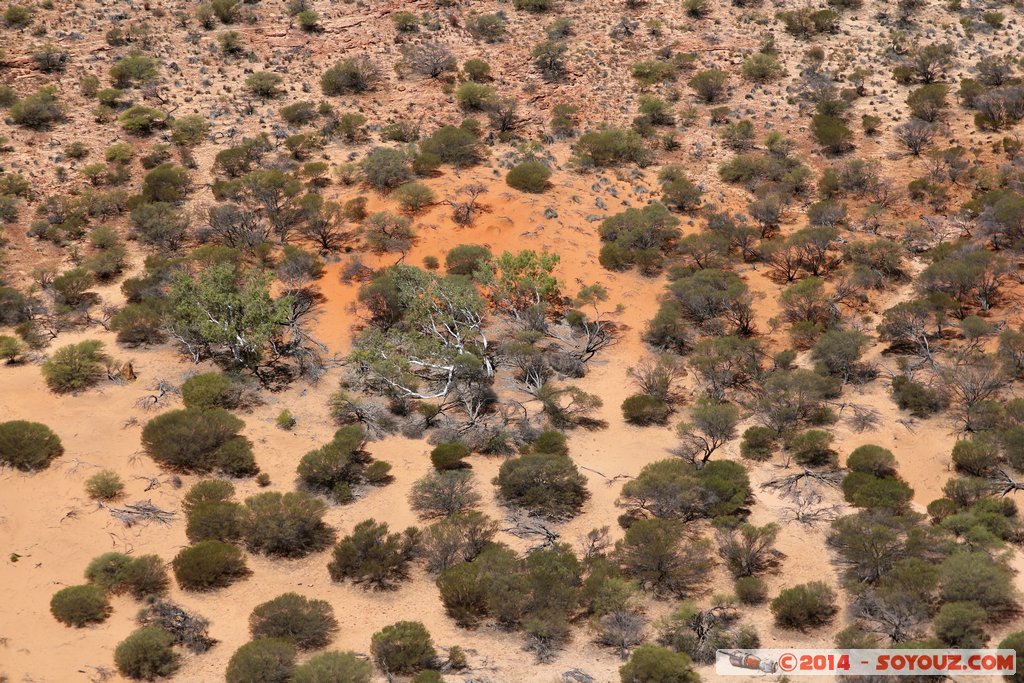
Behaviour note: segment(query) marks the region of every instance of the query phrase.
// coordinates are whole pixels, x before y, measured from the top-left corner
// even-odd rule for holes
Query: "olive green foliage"
[[[269,601],[256,606],[249,617],[249,630],[254,640],[262,638],[272,638],[288,640],[301,650],[319,649],[327,645],[338,626],[331,605],[324,600],[310,599],[295,593],[285,593]]]
[[[579,163],[583,166],[608,167],[630,162],[642,167],[652,162],[652,155],[638,133],[617,128],[604,128],[581,135],[573,148]]]
[[[547,189],[551,171],[546,164],[538,161],[524,161],[511,169],[506,175],[506,181],[509,186],[527,193],[542,193]]]
[[[352,652],[329,651],[315,656],[295,668],[289,683],[370,683],[373,673],[373,665]]]
[[[628,662],[619,669],[621,683],[699,683],[700,677],[692,668],[692,660],[685,654],[675,652],[667,648],[649,644],[642,644],[634,650]]]
[[[332,579],[339,582],[349,580],[357,584],[364,584],[364,588],[380,590],[393,588],[408,575],[409,564],[417,549],[419,531],[413,526],[401,533],[389,533],[389,525],[368,519],[356,525],[351,534],[343,538],[335,547],[332,561],[327,566]]]
[[[635,520],[626,531],[625,537],[616,544],[615,554],[626,574],[632,578],[641,586],[657,593],[683,597],[691,595],[706,583],[713,564],[710,542],[704,539],[686,539],[683,522],[675,519],[652,518]]]
[[[90,561],[85,570],[85,578],[105,591],[116,594],[127,592],[137,599],[143,599],[149,596],[160,595],[166,592],[169,581],[163,560],[158,555],[145,555],[134,557],[117,552],[109,552],[96,557]]]
[[[93,386],[102,378],[107,357],[103,350],[103,342],[96,340],[87,340],[74,344],[69,344],[58,349],[42,366],[42,374],[49,388],[56,393],[67,393],[76,392]]]
[[[321,77],[321,87],[324,94],[330,96],[350,94],[356,94],[375,89],[381,78],[381,74],[379,68],[365,56],[344,59],[328,69]]]
[[[101,587],[90,584],[71,586],[62,589],[53,596],[50,603],[50,611],[57,620],[69,626],[82,627],[92,623],[99,623],[105,621],[111,610],[105,591]]]
[[[174,637],[168,632],[156,626],[146,626],[135,631],[117,645],[114,654],[114,661],[120,673],[128,678],[150,681],[173,675],[180,666],[180,657],[173,649]]]
[[[655,396],[643,394],[634,394],[624,400],[621,407],[624,419],[629,423],[640,426],[655,424],[665,424],[671,412],[671,407],[663,400]]]
[[[101,500],[106,501],[115,499],[121,496],[124,490],[124,483],[120,476],[115,472],[111,470],[102,470],[88,478],[85,485],[86,492],[89,497],[95,500]]]
[[[249,573],[242,552],[235,546],[218,540],[204,540],[182,550],[176,555],[172,562],[173,571],[180,586],[187,590],[204,591],[228,586]]]
[[[39,130],[48,128],[64,119],[66,108],[57,98],[55,87],[44,87],[18,100],[10,107],[9,112],[12,120],[17,124],[25,127]]]
[[[29,471],[45,469],[53,458],[60,456],[64,451],[60,438],[44,424],[22,420],[15,420],[0,423],[0,465],[10,466],[23,471]]]
[[[679,222],[662,204],[654,202],[641,209],[631,208],[605,219],[600,226],[600,236],[604,243],[599,256],[601,265],[611,270],[623,270],[635,265],[645,274],[654,274],[662,268],[665,257],[680,237]]]
[[[547,453],[535,451],[504,461],[494,482],[498,488],[498,495],[506,505],[523,508],[534,514],[551,519],[563,519],[575,516],[589,497],[585,479],[569,456],[559,453]]]
[[[234,387],[230,378],[222,373],[214,372],[207,372],[195,375],[186,380],[181,387],[181,395],[186,407],[201,410],[216,408],[229,409],[235,407],[238,397],[238,390]]]
[[[744,506],[751,493],[750,483],[743,466],[735,462],[712,460],[699,469],[682,459],[674,458],[647,464],[636,477],[623,486],[621,498],[633,515],[645,515],[687,521],[704,518],[710,519],[735,517],[742,514]]]
[[[365,483],[384,483],[380,480],[371,481],[371,467],[387,465],[381,461],[374,461],[363,448],[366,440],[365,431],[361,425],[353,424],[339,428],[330,442],[319,448],[306,453],[300,461],[297,470],[300,479],[306,487],[313,491],[332,495],[338,503],[347,503],[353,499],[352,487]]]
[[[804,630],[808,627],[823,625],[832,619],[837,610],[834,590],[826,584],[818,580],[785,589],[773,600],[770,605],[776,624],[782,627]]]
[[[371,641],[371,652],[381,668],[393,674],[404,675],[413,674],[421,670],[429,668],[434,664],[436,653],[430,634],[421,622],[413,621],[401,621],[390,625],[373,634]]]
[[[245,499],[246,515],[244,538],[247,548],[251,551],[273,556],[292,557],[301,557],[309,553],[327,547],[334,539],[333,530],[324,523],[322,519],[327,507],[319,498],[298,490],[290,493],[266,492]]]
[[[258,471],[252,454],[250,441],[237,433],[245,424],[222,408],[200,409],[194,407],[165,413],[150,420],[143,428],[142,442],[147,454],[159,463],[171,469],[189,472],[206,472],[217,470],[232,476],[245,476],[254,474]]]
[[[420,143],[421,156],[434,156],[442,163],[448,163],[458,167],[471,166],[481,161],[484,157],[485,153],[477,136],[465,127],[446,126],[438,129]]]
[[[226,683],[286,683],[290,680],[295,666],[296,648],[289,640],[270,638],[264,638],[247,643],[236,650],[229,661],[226,672]]]

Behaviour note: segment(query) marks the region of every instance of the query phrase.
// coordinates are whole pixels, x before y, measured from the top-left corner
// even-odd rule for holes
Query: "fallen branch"
[[[144,524],[154,521],[168,526],[175,517],[175,513],[160,509],[149,501],[127,504],[124,508],[107,508],[111,515],[123,523],[125,527],[129,528],[139,524]]]

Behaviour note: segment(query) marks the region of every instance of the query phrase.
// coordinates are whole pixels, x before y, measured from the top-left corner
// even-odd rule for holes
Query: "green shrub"
[[[685,653],[677,653],[667,648],[649,644],[642,644],[633,651],[628,662],[619,669],[621,683],[699,683],[701,678],[692,668],[692,660]]]
[[[173,203],[182,201],[186,196],[189,184],[188,172],[184,167],[169,163],[162,163],[148,172],[143,179],[142,196],[147,202],[154,203],[158,202]]]
[[[951,647],[968,649],[983,648],[989,639],[985,631],[985,624],[988,615],[985,610],[972,601],[946,603],[940,607],[933,621],[933,629],[937,637],[946,645]]]
[[[487,13],[485,14],[470,14],[466,19],[465,24],[467,29],[474,38],[490,43],[495,43],[501,41],[505,34],[507,22],[503,16],[497,13]]]
[[[12,4],[7,7],[4,13],[4,19],[8,26],[19,29],[24,28],[30,24],[32,20],[34,12],[30,7],[24,5]]]
[[[246,499],[247,516],[244,537],[246,545],[251,551],[273,556],[299,557],[328,546],[333,539],[333,531],[321,520],[327,508],[321,500],[304,492],[265,492]]]
[[[269,99],[274,97],[279,94],[279,89],[283,82],[283,78],[280,75],[265,71],[258,71],[248,76],[244,83],[244,88],[249,92],[261,98]]]
[[[687,82],[690,88],[694,90],[700,100],[706,103],[712,103],[720,100],[726,92],[729,78],[728,74],[722,70],[713,68],[698,72]]]
[[[780,77],[785,73],[785,69],[775,55],[758,52],[752,54],[745,59],[741,67],[741,71],[744,77],[749,80],[760,83],[764,83],[774,81]]]
[[[743,576],[736,579],[734,585],[735,592],[737,597],[741,603],[749,605],[755,605],[763,603],[767,597],[767,586],[764,580],[759,577],[753,576]]]
[[[365,181],[372,187],[380,191],[390,190],[411,180],[412,174],[409,164],[409,157],[403,150],[383,147],[376,147],[365,156],[360,163],[360,167],[363,173]]]
[[[446,126],[437,130],[429,137],[421,142],[420,147],[421,155],[433,155],[443,163],[449,163],[459,167],[474,165],[482,159],[483,155],[479,140],[473,132],[462,127]]]
[[[369,457],[361,450],[365,440],[365,432],[359,424],[344,426],[337,430],[331,442],[304,455],[300,461],[297,470],[300,479],[304,485],[312,490],[324,493],[336,493],[340,490],[347,491],[351,486],[362,482],[365,477]],[[337,502],[349,502],[341,499],[336,495]]]
[[[853,471],[867,473],[880,477],[889,476],[895,474],[895,457],[892,452],[887,449],[871,444],[865,444],[852,451],[847,459],[847,467]]]
[[[65,113],[65,106],[57,99],[55,87],[43,87],[34,93],[19,100],[10,107],[9,112],[11,118],[16,124],[33,129],[44,129],[64,119]]]
[[[69,626],[82,627],[92,623],[101,623],[109,616],[111,609],[105,592],[101,587],[90,584],[65,587],[52,596],[50,604],[51,613],[59,621]]]
[[[126,88],[153,80],[157,77],[159,63],[155,58],[139,53],[134,53],[118,60],[110,69],[110,77],[117,88]]]
[[[490,107],[496,100],[496,93],[494,89],[490,87],[476,82],[469,81],[462,84],[456,91],[455,96],[459,107],[465,111],[483,111]]]
[[[585,166],[607,167],[627,162],[632,162],[642,167],[651,163],[652,155],[639,134],[634,131],[627,131],[616,128],[606,128],[584,134],[577,141],[574,147],[574,151],[580,163]]]
[[[0,464],[10,466],[23,471],[45,469],[53,458],[60,456],[64,451],[59,437],[44,424],[22,420],[17,420],[0,423]]]
[[[168,119],[168,114],[158,109],[136,104],[119,115],[118,120],[124,130],[130,134],[140,136],[147,136],[156,129],[164,127]]]
[[[850,147],[850,141],[852,137],[852,131],[848,128],[843,120],[833,115],[819,113],[812,118],[811,129],[817,141],[830,153],[841,153]]]
[[[817,626],[829,622],[837,610],[835,602],[835,594],[831,587],[821,581],[814,581],[785,589],[771,602],[770,607],[778,626],[803,630],[809,626]]]
[[[357,94],[374,89],[381,79],[380,70],[366,56],[360,56],[343,60],[326,70],[321,78],[321,87],[324,94],[329,96],[351,94]]]
[[[900,409],[909,410],[912,415],[918,417],[927,417],[941,410],[947,405],[941,393],[905,375],[898,375],[893,378],[891,387],[893,399]]]
[[[537,12],[541,12],[550,9],[553,3],[552,0],[513,0],[513,5],[516,9]]]
[[[244,535],[245,510],[240,504],[230,501],[210,501],[196,504],[187,511],[186,535],[190,541],[194,543],[205,540],[216,540],[228,542],[239,541]]]
[[[767,461],[771,458],[777,445],[777,435],[775,430],[761,426],[751,426],[743,434],[740,446],[740,453],[743,458],[758,461]]]
[[[371,650],[374,658],[380,667],[392,674],[407,675],[432,667],[436,658],[436,653],[430,634],[422,623],[415,621],[401,621],[388,626],[373,634],[371,641]]]
[[[1024,631],[1014,631],[1006,636],[998,645],[998,649],[1010,649],[1015,651],[1016,661],[1016,673],[1004,676],[1004,679],[1010,683],[1020,683],[1024,682]]]
[[[393,587],[408,576],[408,566],[417,548],[418,531],[413,527],[402,533],[389,533],[389,525],[368,519],[356,525],[351,534],[343,538],[336,546],[328,569],[332,580],[339,582],[349,580],[357,584],[365,584],[365,588],[385,589]]]
[[[172,566],[179,585],[186,590],[204,591],[228,586],[249,573],[241,551],[233,545],[218,540],[206,540],[181,550],[172,561]]]
[[[398,187],[393,194],[393,199],[406,211],[410,213],[418,213],[428,206],[434,203],[436,199],[434,192],[428,186],[415,182],[408,182]]]
[[[796,462],[803,465],[821,465],[826,464],[834,460],[835,452],[831,448],[831,443],[834,438],[829,432],[811,429],[791,437],[787,445]]]
[[[323,600],[309,599],[295,593],[286,593],[255,607],[249,618],[249,628],[253,639],[268,638],[288,640],[301,650],[319,649],[327,645],[338,626],[331,605]]]
[[[296,648],[290,641],[280,639],[265,638],[247,643],[236,650],[230,659],[227,667],[226,676],[227,683],[289,683],[295,666]]]
[[[492,256],[490,249],[485,246],[472,244],[462,244],[451,249],[445,257],[445,267],[448,274],[459,275],[472,275],[481,270],[486,263],[491,260]]]
[[[56,393],[66,393],[78,391],[91,387],[101,379],[104,373],[104,366],[107,356],[102,352],[103,342],[96,340],[87,340],[74,344],[67,345],[57,350],[42,366],[42,374],[49,388]]]
[[[4,335],[0,335],[0,358],[8,363],[16,363],[24,352],[24,346],[20,340],[15,337]]]
[[[523,508],[535,514],[551,519],[568,518],[576,515],[589,496],[586,486],[586,479],[567,455],[542,453],[529,453],[504,461],[495,480],[500,498],[506,505]]]
[[[283,430],[288,431],[292,430],[296,423],[296,419],[289,409],[285,408],[278,415],[275,420],[277,427]]]
[[[159,463],[174,470],[190,472],[208,472],[216,469],[232,476],[245,476],[255,474],[257,470],[249,441],[237,433],[245,423],[222,408],[203,409],[187,408],[182,410],[169,411],[152,419],[143,427],[142,444],[147,453]]]
[[[455,442],[439,444],[432,449],[430,457],[434,468],[439,471],[460,469],[468,466],[462,461],[470,455],[470,450],[464,444]]]
[[[195,375],[186,380],[181,387],[182,398],[187,408],[203,409],[218,408],[230,409],[237,405],[239,393],[233,386],[231,380],[224,374],[217,372],[208,372]]]
[[[508,185],[523,192],[534,193],[542,193],[547,189],[551,171],[546,164],[538,161],[525,161],[513,167],[506,175],[506,181]]]
[[[360,658],[354,652],[347,652],[329,651],[313,657],[303,664],[295,668],[289,683],[370,683],[373,673],[373,667],[371,663]]]
[[[490,78],[491,69],[488,63],[481,59],[473,58],[465,61],[463,65],[463,69],[468,79],[475,82],[483,82]]]
[[[152,681],[158,678],[168,677],[174,674],[180,666],[179,655],[173,651],[174,636],[157,626],[146,626],[135,631],[117,645],[114,655],[115,663],[119,672],[128,678]]]
[[[93,559],[87,566],[85,573],[85,579],[106,591],[117,594],[127,592],[139,599],[152,595],[159,595],[165,592],[168,584],[168,578],[163,561],[158,555],[145,555],[134,558],[119,552],[108,552]]]
[[[107,501],[115,499],[121,496],[124,490],[124,484],[120,476],[115,472],[111,470],[103,470],[87,479],[85,486],[86,492],[89,497],[95,500],[100,500]]]
[[[642,426],[654,424],[665,424],[671,412],[671,407],[663,400],[657,397],[644,394],[635,394],[624,400],[621,407],[624,419],[631,424]]]

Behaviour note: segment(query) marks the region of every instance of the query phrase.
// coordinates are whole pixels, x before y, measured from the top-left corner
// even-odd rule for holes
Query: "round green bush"
[[[664,424],[667,420],[671,410],[668,404],[660,398],[644,394],[635,394],[624,400],[621,407],[624,419],[631,424],[642,426],[654,424]]]
[[[235,491],[234,485],[230,482],[216,479],[207,479],[196,482],[185,495],[182,501],[182,507],[186,515],[199,506],[206,503],[226,502],[233,498]]]
[[[66,393],[78,391],[92,386],[98,382],[103,375],[106,356],[102,351],[103,343],[96,340],[87,340],[82,342],[61,347],[42,366],[42,374],[49,388],[56,393]]]
[[[431,452],[431,461],[435,469],[439,471],[460,469],[467,466],[463,461],[470,453],[468,447],[461,443],[452,442],[437,445]]]
[[[373,634],[371,641],[371,651],[379,666],[392,674],[409,675],[431,667],[436,659],[436,652],[430,635],[423,623],[416,621],[401,621],[388,626]]]
[[[371,663],[358,657],[354,652],[345,652],[331,651],[313,657],[303,664],[294,669],[290,683],[370,683],[373,672],[373,667]]]
[[[557,455],[568,455],[568,450],[567,439],[564,433],[556,430],[546,430],[537,436],[531,444],[530,450],[535,453],[541,453]]]
[[[237,433],[245,424],[223,408],[200,409],[188,408],[167,412],[152,419],[143,427],[142,440],[144,449],[157,462],[174,470],[190,472],[208,472],[216,468],[232,476],[243,476],[253,474],[258,470],[251,452],[251,446],[246,438]]]
[[[621,683],[699,683],[702,678],[692,670],[692,659],[684,653],[678,653],[665,647],[649,644],[642,644],[634,650],[628,662],[619,669]]]
[[[754,605],[763,603],[767,597],[767,586],[762,578],[754,576],[744,576],[736,579],[734,586],[737,597],[743,604]]]
[[[225,587],[249,573],[241,550],[231,544],[215,540],[206,540],[181,550],[171,563],[177,580],[183,589],[201,591]]]
[[[0,464],[7,465],[23,471],[41,470],[47,467],[52,459],[64,453],[60,438],[44,424],[22,420],[0,423]]]
[[[266,492],[247,498],[245,502],[247,516],[244,537],[247,548],[251,551],[273,556],[299,557],[328,546],[334,540],[334,531],[321,520],[327,509],[326,504],[317,497],[301,491],[296,491],[283,494],[279,492]]]
[[[829,622],[837,611],[835,593],[831,587],[820,581],[814,581],[785,589],[771,602],[770,607],[777,625],[790,628],[803,629],[812,625],[820,625]]]
[[[751,426],[743,434],[740,446],[741,457],[757,461],[765,461],[771,459],[776,445],[777,437],[775,431],[767,427],[757,426]]]
[[[890,476],[895,473],[895,457],[892,452],[884,448],[870,444],[865,444],[851,452],[847,460],[847,467],[853,471],[868,473],[880,477]]]
[[[128,678],[152,681],[158,678],[171,676],[179,668],[179,655],[173,651],[174,636],[159,627],[149,626],[136,630],[116,647],[114,657],[118,671]]]
[[[211,501],[201,503],[190,508],[187,514],[186,535],[191,543],[195,543],[206,540],[216,540],[228,542],[236,541],[242,538],[244,531],[245,510],[239,503],[228,501]]]
[[[50,604],[51,612],[56,619],[67,626],[82,627],[92,623],[104,622],[110,613],[110,606],[106,593],[100,586],[89,584],[67,587],[57,592],[52,598]]]
[[[308,650],[322,648],[328,644],[338,625],[330,604],[323,600],[310,599],[290,591],[255,607],[249,618],[249,628],[254,639],[273,638],[288,640],[301,650]]]
[[[460,275],[473,275],[483,267],[492,257],[492,253],[487,247],[473,244],[462,244],[451,249],[446,256],[445,261],[446,270],[449,274]]]
[[[217,372],[208,372],[195,375],[184,382],[181,388],[182,397],[186,407],[203,409],[208,408],[233,408],[237,400],[237,392],[233,389],[231,381],[224,374]]]
[[[542,193],[547,189],[551,171],[544,163],[537,161],[525,161],[513,167],[506,175],[506,181],[508,185],[523,192],[534,193]]]
[[[86,492],[89,497],[95,500],[102,500],[106,501],[113,500],[121,496],[124,490],[124,484],[120,476],[114,471],[104,469],[86,480]]]
[[[229,661],[226,673],[226,683],[287,683],[291,680],[296,654],[296,648],[292,643],[286,640],[265,638],[247,643],[239,648],[232,656]]]
[[[91,583],[95,584],[105,591],[118,592],[123,588],[124,575],[133,560],[129,555],[118,552],[108,552],[96,557],[89,562],[84,573],[86,579]]]

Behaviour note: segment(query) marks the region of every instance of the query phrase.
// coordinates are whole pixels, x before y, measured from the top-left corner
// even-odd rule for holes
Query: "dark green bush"
[[[485,246],[470,244],[462,244],[451,249],[446,256],[445,261],[446,270],[449,274],[462,275],[473,275],[483,267],[492,257],[491,251]]]
[[[460,167],[474,165],[482,159],[484,154],[477,136],[471,131],[463,127],[446,126],[437,130],[429,137],[421,142],[420,149],[422,155],[433,155],[443,163],[448,163]]]
[[[763,603],[767,597],[767,586],[764,580],[759,577],[753,576],[743,576],[736,579],[734,585],[735,592],[737,597],[741,603],[749,605],[755,605]]]
[[[388,191],[412,180],[412,171],[409,165],[409,156],[405,151],[397,149],[384,147],[376,147],[367,154],[360,162],[360,168],[366,181],[370,186],[379,191]]]
[[[835,451],[831,449],[831,443],[834,438],[832,434],[823,430],[817,430],[811,429],[793,436],[789,441],[787,446],[796,462],[803,465],[822,465],[834,461]]]
[[[380,69],[365,56],[361,56],[343,60],[326,70],[321,78],[321,85],[323,93],[329,96],[351,94],[356,94],[374,89],[381,79]]]
[[[65,107],[56,97],[56,90],[52,86],[41,88],[36,92],[17,101],[10,107],[9,112],[11,118],[16,124],[33,129],[44,129],[63,120],[65,113]]]
[[[508,185],[523,192],[536,193],[542,193],[547,189],[551,171],[546,164],[538,161],[525,161],[513,167],[506,175],[506,181]]]
[[[329,603],[323,600],[310,599],[295,593],[286,593],[255,607],[249,618],[249,628],[253,639],[268,638],[288,640],[301,650],[319,649],[327,645],[338,626],[332,608]]]
[[[258,469],[253,458],[249,441],[237,433],[245,424],[222,408],[203,410],[191,408],[166,412],[150,420],[143,428],[142,437],[143,447],[150,456],[159,463],[175,470],[197,472],[208,472],[216,469],[232,476],[253,475]]]
[[[1015,651],[1016,659],[1016,673],[1004,676],[1004,679],[1010,683],[1024,683],[1024,631],[1014,631],[1006,636],[998,645],[998,649],[1010,649]]]
[[[388,626],[373,634],[371,641],[371,652],[381,668],[393,674],[408,675],[433,666],[436,658],[436,653],[430,634],[422,623],[415,621],[401,621]]]
[[[777,445],[777,435],[775,431],[767,427],[757,426],[751,426],[743,434],[740,446],[741,456],[747,459],[758,461],[767,461],[771,458]]]
[[[893,398],[899,408],[910,411],[912,415],[919,417],[927,417],[941,410],[947,405],[941,393],[918,382],[905,375],[898,375],[892,379],[892,392]]]
[[[146,555],[135,557],[116,552],[109,552],[95,558],[86,566],[85,577],[88,581],[111,593],[129,592],[134,597],[141,599],[151,595],[160,595],[166,591],[168,583],[167,573],[162,559],[156,555]]]
[[[471,454],[468,447],[461,443],[455,442],[439,444],[432,449],[430,457],[434,468],[439,471],[461,469],[468,466],[462,461]]]
[[[226,587],[249,573],[242,553],[235,545],[215,540],[206,540],[181,550],[171,563],[177,580],[183,589],[200,591]]]
[[[180,666],[179,655],[173,651],[174,636],[157,626],[146,626],[135,631],[115,647],[114,660],[119,672],[128,678],[152,681],[158,678],[168,677],[174,674]]]
[[[416,550],[419,531],[412,526],[403,533],[389,533],[389,525],[368,519],[356,525],[351,534],[343,538],[335,547],[332,560],[327,566],[332,580],[340,582],[347,580],[378,590],[392,588],[400,581],[407,577],[409,564]]]
[[[190,542],[194,543],[205,540],[217,540],[227,542],[234,542],[240,540],[244,534],[245,510],[241,505],[232,501],[211,501],[197,504],[187,512],[186,535]]]
[[[363,482],[367,474],[367,468],[370,458],[362,449],[365,441],[365,432],[359,424],[344,426],[338,429],[331,442],[304,455],[297,468],[298,475],[304,485],[314,491],[334,495],[337,502],[343,503],[351,500],[350,487]]]
[[[643,394],[635,394],[624,400],[621,407],[624,419],[631,424],[642,426],[654,424],[665,424],[671,412],[671,407],[663,400],[654,396]]]
[[[933,629],[937,637],[946,645],[951,647],[971,649],[984,647],[989,639],[985,631],[985,624],[988,615],[985,610],[972,601],[946,603],[941,606],[933,621]]]
[[[535,514],[551,519],[568,518],[576,515],[589,497],[585,478],[567,455],[539,453],[530,453],[504,461],[495,480],[501,500],[507,505],[524,508]]]
[[[207,372],[192,376],[183,383],[181,389],[182,398],[187,408],[205,409],[214,408],[222,408],[229,409],[236,406],[238,398],[238,391],[234,388],[230,379],[224,374],[217,372]]]
[[[70,626],[82,627],[92,623],[99,623],[105,621],[111,610],[105,591],[97,585],[88,584],[66,587],[57,592],[52,598],[50,604],[51,613],[60,622]]]
[[[818,626],[829,622],[837,611],[834,590],[823,582],[814,581],[785,589],[772,601],[770,606],[777,625],[788,628],[805,629],[809,626]]]
[[[699,683],[701,678],[692,668],[692,660],[685,653],[677,653],[667,648],[649,644],[642,644],[634,650],[628,662],[619,669],[621,683]]]
[[[303,492],[265,492],[246,499],[247,514],[244,536],[246,545],[251,551],[273,556],[299,557],[328,546],[334,538],[333,531],[321,520],[327,508],[321,499]]]
[[[16,420],[0,423],[0,465],[7,465],[23,471],[30,471],[44,469],[49,465],[50,461],[64,453],[60,438],[44,424],[22,420]]]
[[[287,640],[265,638],[247,643],[236,650],[229,661],[226,673],[226,683],[286,683],[290,681],[295,666],[296,650],[295,646]]]
[[[615,128],[606,128],[586,133],[579,138],[574,147],[574,151],[580,163],[585,166],[607,167],[631,161],[641,167],[648,165],[652,159],[651,153],[638,133]]]
[[[49,388],[56,393],[66,393],[79,391],[95,385],[104,375],[104,363],[108,357],[102,352],[103,342],[96,340],[87,340],[75,344],[71,344],[60,348],[42,366],[43,376]]]
[[[847,459],[847,467],[853,471],[869,473],[875,476],[889,476],[895,473],[895,457],[890,450],[871,444],[865,444],[852,451]]]
[[[354,652],[344,652],[333,651],[323,653],[313,657],[303,664],[295,668],[289,683],[370,683],[373,673],[373,667],[371,663],[358,657]]]

